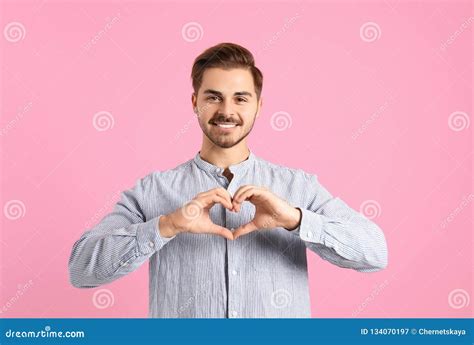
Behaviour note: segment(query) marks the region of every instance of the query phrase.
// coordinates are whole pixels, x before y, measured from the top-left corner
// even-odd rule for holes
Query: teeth
[[[218,124],[216,125],[222,128],[232,128],[236,126],[236,124]]]

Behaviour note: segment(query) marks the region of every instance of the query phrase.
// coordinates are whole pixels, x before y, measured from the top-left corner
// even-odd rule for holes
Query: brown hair
[[[204,71],[209,68],[216,68],[216,67],[224,69],[241,68],[249,70],[253,77],[255,91],[258,99],[260,99],[263,83],[263,75],[259,69],[255,65],[254,57],[250,51],[239,45],[232,43],[221,43],[207,49],[196,58],[193,65],[191,75],[193,89],[196,95],[201,85]]]

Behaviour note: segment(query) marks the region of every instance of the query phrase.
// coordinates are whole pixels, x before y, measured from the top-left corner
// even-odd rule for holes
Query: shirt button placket
[[[240,310],[241,290],[241,281],[239,275],[239,270],[237,266],[241,260],[240,245],[239,241],[227,241],[227,250],[228,260],[227,273],[229,278],[228,283],[229,283],[228,290],[228,318],[238,318],[241,314]],[[225,215],[227,227],[234,233],[234,226],[239,223],[237,220],[242,215],[239,215],[226,209]],[[237,181],[237,176],[233,171],[234,175],[232,181],[228,184],[227,189],[232,196],[235,192],[233,186]]]
[[[239,294],[238,290],[239,288],[239,282],[236,278],[238,271],[234,267],[236,260],[235,261],[236,250],[238,247],[234,241],[227,241],[228,266],[227,266],[229,278],[228,282],[229,286],[228,291],[228,318],[235,318],[238,316],[237,307],[237,297]],[[235,217],[234,213],[226,209],[226,224],[230,225],[234,223],[233,217]],[[234,228],[230,226],[230,229],[233,233]]]

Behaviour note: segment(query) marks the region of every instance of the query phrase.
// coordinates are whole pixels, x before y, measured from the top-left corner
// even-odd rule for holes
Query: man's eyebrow
[[[221,92],[216,90],[210,89],[208,89],[203,92],[205,94],[213,94],[221,97],[223,96]],[[247,96],[252,97],[252,95],[250,92],[244,91],[239,91],[241,92],[236,92],[235,91],[234,96]]]

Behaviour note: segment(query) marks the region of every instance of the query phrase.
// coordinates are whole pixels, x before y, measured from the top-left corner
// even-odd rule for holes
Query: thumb
[[[213,224],[210,229],[210,233],[221,236],[229,240],[234,240],[234,237],[232,232],[226,228],[220,226],[215,224]]]
[[[250,222],[236,229],[233,234],[234,235],[234,239],[236,239],[241,236],[249,233],[258,229],[253,222],[253,221]]]

